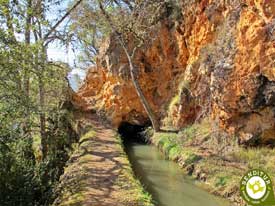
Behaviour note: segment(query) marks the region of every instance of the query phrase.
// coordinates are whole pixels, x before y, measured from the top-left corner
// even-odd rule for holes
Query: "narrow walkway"
[[[84,131],[85,131],[80,140],[79,145],[69,161],[63,176],[61,177],[60,184],[57,190],[59,194],[53,205],[56,206],[108,206],[112,205],[116,206],[131,205],[150,205],[150,198],[143,193],[140,183],[133,177],[129,163],[121,145],[120,140],[117,136],[116,132],[107,126],[105,126],[98,121],[96,115],[85,115],[85,117],[80,118],[79,121]]]

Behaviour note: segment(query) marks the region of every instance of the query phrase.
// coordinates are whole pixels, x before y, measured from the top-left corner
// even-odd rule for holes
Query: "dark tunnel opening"
[[[151,125],[147,124],[143,125],[139,125],[131,124],[127,122],[122,122],[119,127],[118,130],[118,132],[120,135],[124,144],[130,143],[131,142],[135,142],[143,144],[146,144],[147,142],[146,136],[145,133],[146,128],[147,128]]]

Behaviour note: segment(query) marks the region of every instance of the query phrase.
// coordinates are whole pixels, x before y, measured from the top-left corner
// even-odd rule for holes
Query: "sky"
[[[69,47],[68,51],[65,50],[68,50],[64,47],[59,46],[55,44],[50,44],[48,50],[48,59],[50,60],[57,61],[61,61],[69,64],[72,68],[75,67],[75,64],[74,64],[77,58],[77,53],[76,55],[70,47]]]
[[[69,64],[72,69],[72,71],[68,74],[68,78],[71,86],[74,91],[77,91],[81,84],[84,80],[86,75],[86,71],[82,69],[78,68],[76,63],[77,61],[77,57],[79,54],[69,46],[68,50],[65,46],[61,46],[56,43],[50,43],[48,47],[47,53],[48,57],[49,60],[54,61],[61,61]],[[53,20],[54,19],[58,16],[59,16],[59,10],[62,9],[66,9],[71,1],[72,0],[63,0],[61,5],[60,5],[55,9],[51,9],[48,14],[48,16],[51,16]]]
[[[69,64],[72,69],[70,73],[69,71],[68,77],[71,88],[75,91],[77,91],[85,79],[87,71],[78,67],[74,64],[74,61],[76,61],[76,53],[75,55],[71,48],[67,53],[66,48],[58,47],[57,45],[51,44],[53,45],[49,45],[48,52],[48,59],[54,61],[61,61]]]
[[[59,45],[56,43],[50,43],[48,49],[48,56],[49,60],[52,60],[65,62],[69,64],[72,68],[74,65],[74,61],[76,60],[76,56],[70,47],[67,52],[66,50],[67,50],[64,45],[63,47]],[[63,0],[61,4],[57,6],[51,8],[47,13],[47,18],[51,20],[53,22],[57,22],[57,19],[61,19],[60,10],[66,10],[70,4],[71,0]],[[68,19],[68,18],[64,20],[65,24]],[[58,28],[62,27],[63,25],[61,24]]]
[[[76,68],[72,70],[68,75],[69,82],[72,89],[73,89],[76,93],[84,81],[86,76],[86,71]]]

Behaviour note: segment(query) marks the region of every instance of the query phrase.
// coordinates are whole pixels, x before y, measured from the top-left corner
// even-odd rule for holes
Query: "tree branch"
[[[47,39],[56,29],[70,14],[82,1],[83,0],[78,0],[70,10],[66,12],[66,14],[52,27],[48,33],[44,36],[43,41],[47,40]]]

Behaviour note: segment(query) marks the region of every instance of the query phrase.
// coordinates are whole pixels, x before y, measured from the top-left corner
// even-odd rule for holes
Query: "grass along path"
[[[246,205],[240,196],[239,185],[242,177],[246,171],[259,168],[265,171],[270,175],[274,183],[275,166],[274,162],[275,158],[274,153],[275,149],[267,147],[241,147],[237,142],[235,137],[226,136],[226,134],[219,130],[215,131],[211,122],[208,118],[198,123],[197,123],[183,129],[178,133],[161,132],[153,134],[152,130],[148,129],[147,132],[147,138],[163,152],[167,158],[176,162],[184,169],[186,173],[192,176],[200,182],[199,186],[203,187],[211,193],[225,198],[231,201],[232,205],[242,206]]]
[[[121,141],[116,132],[107,126],[100,123],[95,115],[83,115],[78,121],[81,127],[86,131],[81,137],[77,148],[70,159],[63,175],[60,180],[60,183],[57,189],[58,196],[53,205],[57,206],[108,206],[112,205],[117,206],[131,205],[136,206],[147,206],[151,205],[151,196],[144,192],[140,182],[134,178],[128,159],[124,152]]]

